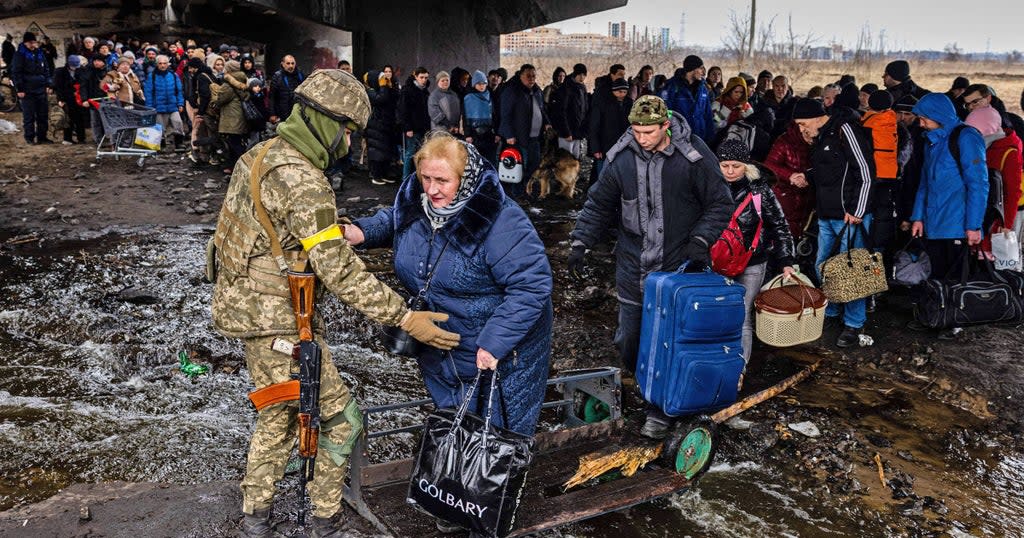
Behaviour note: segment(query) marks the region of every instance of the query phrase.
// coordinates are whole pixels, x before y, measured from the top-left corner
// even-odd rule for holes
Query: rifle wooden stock
[[[304,524],[307,496],[307,485],[313,478],[318,445],[320,425],[320,412],[319,403],[320,395],[321,351],[319,346],[313,338],[312,321],[314,310],[316,275],[311,272],[288,271],[287,276],[299,340],[293,351],[293,355],[299,364],[299,408],[298,419],[299,455],[304,462],[300,477],[298,521],[300,525]]]
[[[299,338],[303,341],[309,341],[313,340],[312,325],[312,320],[314,309],[314,299],[316,276],[313,272],[297,272],[289,271],[287,275],[292,303],[295,315]]]
[[[299,429],[299,444],[298,448],[299,456],[303,458],[315,458],[317,454],[319,431],[319,426],[313,423],[313,418],[311,414],[303,413],[298,413]]]

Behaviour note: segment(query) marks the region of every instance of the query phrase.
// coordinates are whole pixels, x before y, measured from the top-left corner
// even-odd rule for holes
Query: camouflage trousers
[[[362,428],[361,418],[357,407],[331,359],[328,347],[322,339],[316,338],[322,349],[322,361],[320,387],[321,429],[313,481],[308,485],[310,498],[314,506],[314,515],[321,517],[332,517],[340,508],[345,475],[352,447]],[[282,478],[288,461],[297,441],[297,424],[298,400],[267,406],[259,414],[250,443],[245,476],[241,483],[243,498],[243,512],[249,513],[271,507],[277,482]],[[290,356],[270,349],[273,337],[244,339],[247,369],[256,388],[287,381],[298,372],[297,362]]]

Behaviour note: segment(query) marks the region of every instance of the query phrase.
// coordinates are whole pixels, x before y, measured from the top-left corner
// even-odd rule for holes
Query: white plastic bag
[[[158,123],[151,127],[137,128],[134,143],[136,146],[155,151],[159,151],[163,135],[162,130],[162,125]]]
[[[1021,248],[1016,234],[1011,231],[1001,233],[997,233],[991,237],[992,251],[995,261],[995,268],[998,270],[1021,270]]]

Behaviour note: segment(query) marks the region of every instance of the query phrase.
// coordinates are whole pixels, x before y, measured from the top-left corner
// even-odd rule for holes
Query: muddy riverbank
[[[94,167],[92,147],[23,147],[18,136],[0,136],[0,351],[7,360],[0,364],[0,510],[0,536],[218,536],[233,533],[245,448],[255,415],[244,398],[250,388],[239,345],[212,332],[207,311],[211,286],[201,280],[202,251],[228,181],[220,172],[192,168],[178,156],[160,156],[140,171],[133,162],[105,161]],[[895,291],[885,296],[866,326],[876,345],[839,352],[829,331],[818,345],[798,350],[828,360],[812,378],[776,399],[748,411],[724,428],[716,465],[694,491],[572,526],[550,536],[608,537],[701,536],[1002,536],[1018,534],[1024,520],[1024,439],[1018,415],[1024,392],[1021,330],[1015,327],[978,328],[949,343],[902,328],[910,318],[906,297]],[[616,324],[611,255],[601,248],[590,257],[590,276],[583,284],[570,281],[565,271],[566,239],[579,203],[552,200],[527,208],[546,244],[555,274],[555,371],[616,363],[611,337]],[[423,397],[418,373],[412,365],[380,350],[375,326],[332,299],[325,306],[332,354],[364,406]],[[396,187],[374,187],[356,170],[338,197],[339,207],[357,217],[391,201]],[[754,391],[795,368],[788,354],[761,347],[754,350],[746,388]],[[212,373],[192,381],[175,371],[177,351],[190,350]],[[411,453],[410,435],[370,445],[375,459]],[[387,251],[365,253],[368,266],[394,285]],[[386,424],[415,423],[417,415],[394,415]],[[277,511],[283,520],[294,515],[287,496]],[[82,519],[81,506],[92,507],[89,519]],[[636,393],[628,389],[627,404],[636,404]],[[281,531],[300,536],[284,521]]]

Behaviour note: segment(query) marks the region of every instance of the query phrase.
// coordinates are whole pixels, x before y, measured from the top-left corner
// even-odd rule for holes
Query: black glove
[[[569,276],[575,280],[581,280],[583,277],[583,272],[585,267],[584,260],[586,248],[583,246],[574,246],[571,250],[568,259],[567,264]]]
[[[683,251],[683,260],[689,260],[694,264],[702,264],[706,266],[710,266],[710,257],[708,247],[701,241],[695,238],[687,244]]]

